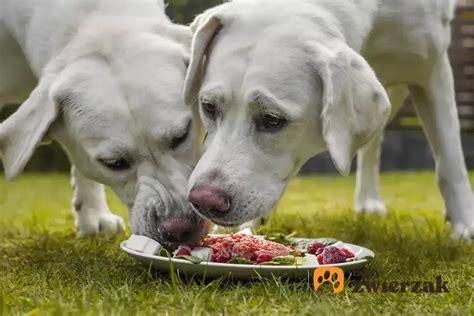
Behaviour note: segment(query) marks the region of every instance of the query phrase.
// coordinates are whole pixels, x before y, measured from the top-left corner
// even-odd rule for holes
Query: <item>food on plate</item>
[[[324,249],[317,257],[319,264],[332,264],[341,263],[345,262],[347,258],[342,249],[340,249],[336,247],[330,247],[332,246],[328,247],[325,247]]]
[[[330,264],[343,263],[347,261],[347,259],[353,258],[354,254],[350,250],[346,248],[342,242],[337,242],[333,244],[329,245],[325,245],[323,242],[316,241],[309,245],[307,249],[307,253],[317,256],[317,260],[319,264]]]
[[[318,255],[324,250],[325,246],[323,243],[319,242],[316,241],[308,247],[307,251],[309,254]]]
[[[281,234],[276,234],[264,236],[256,236],[240,233],[235,234],[211,236],[205,239],[198,245],[180,245],[173,251],[153,240],[143,236],[134,235],[126,242],[128,248],[142,253],[182,259],[198,264],[204,262],[257,265],[295,265],[314,264],[319,265],[343,263],[349,261],[358,260],[343,242],[331,238],[309,239],[294,239],[290,236],[285,236]]]
[[[196,247],[191,251],[191,255],[200,259],[204,261],[210,261],[211,257],[213,253],[212,249],[205,247]]]
[[[330,264],[343,263],[355,256],[341,241],[329,238],[313,240],[309,243],[298,244],[292,241],[291,237],[280,234],[274,234],[270,236],[251,236],[246,234],[238,233],[236,234],[224,235],[205,238],[202,242],[200,247],[192,248],[187,245],[180,246],[172,253],[175,258],[188,260],[194,263],[199,263],[203,261],[217,263],[240,264],[279,265],[301,265],[307,262],[322,264]]]
[[[180,245],[173,254],[175,257],[184,256],[191,256],[192,248],[186,245]]]
[[[145,236],[137,235],[132,235],[127,241],[126,243],[127,247],[138,252],[139,252],[152,255],[157,254],[161,249],[162,248],[160,244],[156,241],[152,239]]]
[[[298,253],[294,248],[270,241],[243,234],[230,234],[232,235],[224,236],[212,237],[204,239],[202,243],[204,247],[212,248],[213,254],[211,257],[211,262],[225,263],[236,258],[243,259],[249,262],[261,264],[263,263],[270,262],[277,257],[281,257],[294,256],[293,260],[294,262],[296,257],[301,257],[301,253]]]

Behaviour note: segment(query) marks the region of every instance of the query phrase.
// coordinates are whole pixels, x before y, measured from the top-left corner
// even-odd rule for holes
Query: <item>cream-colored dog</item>
[[[0,5],[0,103],[24,101],[24,96],[30,95],[15,114],[0,125],[0,152],[7,177],[12,178],[22,171],[35,149],[45,136],[59,142],[64,148],[73,164],[74,207],[80,236],[102,233],[114,233],[124,229],[123,220],[109,211],[102,184],[110,185],[123,202],[129,206],[132,233],[145,235],[168,243],[198,241],[207,231],[209,224],[196,215],[187,199],[187,183],[193,167],[197,160],[198,123],[194,122],[191,108],[185,105],[182,93],[188,60],[191,35],[189,28],[173,24],[165,15],[163,2],[155,0],[1,0]]]
[[[383,129],[391,113],[396,113],[408,93],[413,97],[435,157],[439,186],[445,201],[447,219],[451,222],[455,234],[468,238],[474,237],[474,211],[472,194],[462,152],[451,68],[447,54],[450,38],[450,26],[455,6],[455,0],[348,0],[252,1],[238,0],[211,9],[197,18],[193,26],[195,32],[192,47],[192,56],[185,89],[188,104],[199,101],[201,116],[209,133],[206,143],[206,151],[192,174],[189,186],[190,198],[200,214],[220,225],[237,225],[267,214],[279,200],[289,180],[309,158],[328,149],[337,168],[344,174],[348,174],[353,156],[358,152],[357,192],[355,206],[358,211],[386,213],[379,189],[379,155]]]

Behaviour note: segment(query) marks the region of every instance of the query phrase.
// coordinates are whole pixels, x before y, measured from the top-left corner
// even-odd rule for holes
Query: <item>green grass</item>
[[[27,175],[10,184],[0,180],[0,254],[0,314],[147,314],[270,314],[274,315],[299,314],[394,314],[474,314],[474,244],[451,239],[449,227],[444,224],[441,199],[432,173],[384,174],[382,181],[384,194],[389,210],[388,218],[357,215],[351,210],[354,182],[354,178],[330,177],[309,177],[294,179],[268,226],[272,230],[288,233],[296,230],[301,236],[319,237],[330,236],[371,248],[376,252],[376,259],[367,269],[380,275],[380,280],[432,280],[439,274],[448,282],[449,294],[360,294],[347,287],[341,294],[334,295],[327,289],[315,293],[309,280],[298,282],[285,280],[269,279],[241,282],[225,279],[206,281],[198,279],[172,278],[168,275],[146,270],[118,250],[118,243],[126,236],[120,236],[115,240],[92,239],[76,240],[70,205],[71,191],[67,175]],[[110,204],[117,214],[127,217],[127,210],[109,193]]]

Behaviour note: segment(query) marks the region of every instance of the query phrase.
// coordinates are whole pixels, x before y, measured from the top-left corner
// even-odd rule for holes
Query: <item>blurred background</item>
[[[450,56],[453,67],[456,84],[456,93],[462,130],[462,137],[467,167],[474,170],[474,46],[474,0],[459,0],[456,16],[453,26],[453,41],[450,51]],[[434,163],[420,123],[408,98],[404,107],[389,126],[386,132],[382,153],[382,170],[386,171],[397,170],[409,170],[430,169],[434,167]],[[26,169],[30,171],[43,172],[68,172],[70,167],[68,160],[61,149],[57,144],[38,148],[33,158],[28,165]],[[169,15],[175,22],[185,24],[191,23],[195,16],[207,9],[225,1],[219,0],[170,0],[167,9]],[[336,171],[328,155],[324,154],[313,159],[302,169],[302,173],[335,173]],[[16,109],[17,105],[8,105],[3,107],[0,116],[2,120],[6,118]]]

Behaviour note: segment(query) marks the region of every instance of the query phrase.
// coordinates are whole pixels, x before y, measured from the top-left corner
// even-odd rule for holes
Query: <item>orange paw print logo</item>
[[[333,291],[335,294],[341,292],[344,288],[344,273],[342,269],[333,267],[323,267],[315,270],[314,273],[314,286],[316,291],[323,284],[327,282],[331,283],[333,287]]]

